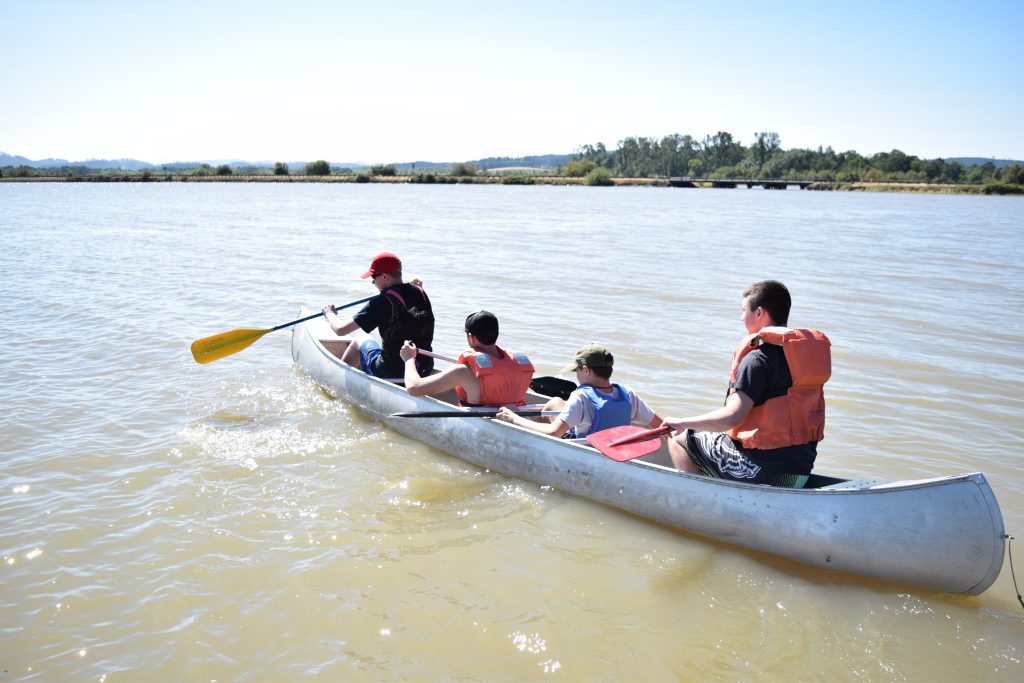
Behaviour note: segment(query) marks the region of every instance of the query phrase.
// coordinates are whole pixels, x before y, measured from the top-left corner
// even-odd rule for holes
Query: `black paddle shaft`
[[[388,417],[417,418],[493,418],[497,416],[497,411],[456,411],[438,411],[404,412],[392,413]],[[515,411],[517,415],[531,417],[541,416],[546,414],[551,415],[555,415],[559,411],[519,411]]]
[[[318,317],[324,315],[323,310],[321,312],[299,319],[279,325],[270,330],[274,331],[295,325]],[[376,297],[372,296],[335,307],[335,310],[340,310],[364,303]]]

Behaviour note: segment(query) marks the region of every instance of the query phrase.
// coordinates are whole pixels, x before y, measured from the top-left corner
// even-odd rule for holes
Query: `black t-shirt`
[[[763,344],[743,357],[738,368],[734,389],[742,392],[753,400],[755,406],[761,405],[769,399],[784,395],[792,385],[792,379],[783,347],[771,344]],[[766,450],[745,448],[737,442],[737,447],[749,458],[766,469],[788,474],[809,474],[815,461],[817,442]]]
[[[368,333],[378,328],[382,341],[382,351],[379,369],[388,374],[382,375],[375,369],[374,375],[401,377],[405,369],[399,353],[405,340],[410,340],[420,349],[431,351],[434,328],[434,318],[430,301],[422,289],[408,283],[393,286],[370,301],[352,317],[362,330]],[[425,356],[417,356],[417,366],[422,374],[428,372],[433,368],[433,359]]]

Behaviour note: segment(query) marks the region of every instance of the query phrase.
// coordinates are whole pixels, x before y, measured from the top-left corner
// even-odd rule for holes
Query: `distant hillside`
[[[512,167],[525,167],[551,169],[561,166],[572,160],[575,155],[569,154],[549,154],[545,155],[537,155],[514,158],[508,157],[490,157],[473,162],[479,169],[484,170],[495,168]]]
[[[463,162],[475,165],[478,170],[487,170],[496,168],[517,167],[544,169],[554,169],[573,159],[575,155],[565,154],[560,155],[552,154],[546,155],[537,155],[513,158],[509,157],[491,157]],[[457,162],[436,162],[419,160],[414,162],[407,162],[395,163],[396,170],[403,171],[444,171]]]
[[[32,160],[21,156],[11,155],[0,152],[0,167],[9,166],[26,166],[34,168],[73,167],[83,167],[100,170],[114,169],[134,171],[157,168],[152,164],[134,159],[117,159],[113,160],[101,159],[94,159],[72,162],[65,159],[57,159],[51,158],[39,160]]]
[[[135,159],[93,159],[73,162],[65,159],[53,158],[34,160],[21,156],[0,152],[0,167],[13,166],[25,166],[35,168],[83,167],[98,170],[160,170],[177,171],[190,170],[202,164],[217,166],[224,164],[234,167],[273,168],[276,162],[270,161],[251,162],[242,160],[209,160],[179,161],[163,164],[155,164]],[[337,168],[349,167],[354,168],[368,166],[362,163],[343,163],[331,162],[331,166]],[[290,161],[286,164],[294,171],[301,170],[309,161]],[[445,167],[450,164],[440,164]]]
[[[413,162],[406,162],[394,163],[396,170],[402,173],[425,171],[445,171],[455,162],[434,162],[418,160]],[[366,164],[358,164],[350,166],[355,169],[363,169],[370,167]]]

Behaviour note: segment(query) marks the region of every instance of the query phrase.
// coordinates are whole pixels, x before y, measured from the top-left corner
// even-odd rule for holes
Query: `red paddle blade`
[[[588,435],[587,439],[588,443],[598,449],[601,453],[614,460],[622,462],[634,459],[658,450],[661,444],[659,436],[669,433],[670,428],[666,425],[653,429],[646,429],[639,427],[627,425],[608,429]]]

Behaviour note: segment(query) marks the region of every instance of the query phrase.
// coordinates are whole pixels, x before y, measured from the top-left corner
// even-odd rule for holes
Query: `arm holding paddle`
[[[340,337],[347,336],[357,331],[362,332],[360,325],[352,318],[345,322],[337,315],[335,306],[329,304],[323,308],[323,314],[332,331]],[[345,349],[342,355],[342,361],[353,367],[361,368],[360,347],[360,340],[367,338],[363,335],[354,339]]]
[[[577,427],[584,422],[584,416],[583,399],[579,395],[571,398],[568,402],[556,397],[548,401],[544,408],[545,411],[560,410],[560,415],[549,422],[544,421],[538,422],[527,419],[505,408],[499,411],[496,417],[501,420],[547,435],[561,437],[573,427]],[[662,419],[643,405],[644,416],[649,412],[653,417],[645,424],[649,428],[654,428],[662,425]],[[640,403],[638,398],[637,410],[634,411],[634,418],[639,417]]]
[[[569,430],[570,426],[558,417],[552,418],[550,422],[546,421],[538,422],[525,418],[506,407],[502,407],[497,413],[495,417],[500,420],[506,422],[550,436],[561,437]],[[560,399],[553,399],[545,405],[545,411],[549,409],[560,409],[561,405],[556,404],[556,402],[563,403]]]
[[[741,424],[753,406],[753,402],[742,390],[730,394],[724,406],[700,415],[686,418],[666,417],[663,421],[675,430],[680,432],[690,429],[696,431],[716,431],[725,432],[732,428]]]
[[[338,315],[334,305],[328,305],[323,308],[323,314],[331,329],[339,336],[346,336],[359,329],[359,325],[351,318],[346,322],[341,319]]]
[[[727,398],[724,406],[700,415],[686,418],[666,417],[664,423],[677,432],[669,438],[669,453],[676,468],[684,472],[699,473],[699,471],[687,453],[683,440],[683,435],[686,430],[719,432],[725,432],[742,423],[753,406],[753,400],[741,391],[733,391]]]
[[[406,389],[410,395],[419,396],[439,394],[462,385],[471,402],[475,402],[474,395],[479,396],[479,383],[467,366],[457,363],[436,374],[424,378],[420,374],[415,362],[416,355],[420,352],[412,341],[406,340],[400,351],[400,355],[404,363],[404,376]],[[438,356],[424,352],[424,355]]]

